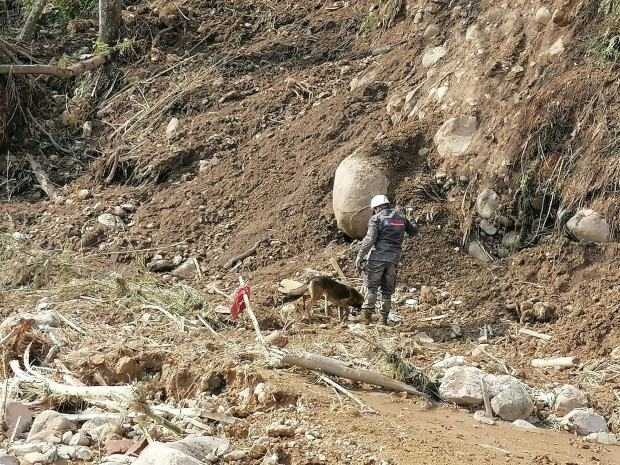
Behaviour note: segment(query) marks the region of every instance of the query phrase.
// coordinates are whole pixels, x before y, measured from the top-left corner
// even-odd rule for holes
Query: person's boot
[[[382,304],[381,312],[383,325],[387,326],[388,324],[388,320],[391,309],[391,295],[390,297],[386,296],[383,301]]]
[[[383,313],[382,314],[382,323],[384,326],[388,326],[389,325],[388,320],[389,314]]]

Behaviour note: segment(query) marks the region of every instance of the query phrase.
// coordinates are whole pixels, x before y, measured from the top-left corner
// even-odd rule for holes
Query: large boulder
[[[375,195],[387,193],[389,181],[384,171],[370,158],[357,151],[341,162],[336,171],[333,190],[333,209],[336,217],[338,228],[351,238],[360,239],[365,236],[371,212],[369,205],[371,198]]]
[[[445,157],[459,156],[467,153],[473,139],[478,128],[478,122],[476,116],[461,116],[447,120],[439,129],[434,137],[434,141],[437,147],[439,154]]]
[[[555,390],[556,397],[554,404],[554,410],[558,415],[563,416],[576,409],[588,407],[588,400],[587,396],[584,392],[572,385],[564,385]]]
[[[570,430],[575,432],[580,435],[585,436],[595,433],[605,433],[609,432],[605,418],[593,412],[593,409],[575,409],[562,418],[562,422]]]
[[[447,402],[452,402],[458,405],[465,406],[477,406],[483,404],[483,397],[482,393],[481,382],[484,376],[484,372],[475,367],[465,366],[458,366],[447,369],[440,385],[439,392],[441,399]]]
[[[586,242],[597,242],[602,243],[611,241],[610,228],[606,220],[596,211],[589,209],[582,209],[575,214],[566,224],[567,229],[571,232],[576,239]]]
[[[494,413],[499,417],[507,421],[513,421],[526,418],[530,416],[534,409],[534,404],[526,389],[521,385],[515,383],[511,383],[504,389],[491,399],[491,405]]]

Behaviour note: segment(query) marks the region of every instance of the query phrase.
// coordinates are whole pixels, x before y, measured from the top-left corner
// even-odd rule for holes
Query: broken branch
[[[519,329],[519,334],[533,337],[546,341],[550,341],[552,338],[552,336],[524,328]]]
[[[88,71],[91,71],[103,65],[109,61],[111,57],[111,53],[105,53],[77,63],[71,66],[64,68],[52,65],[21,65],[17,64],[9,65],[0,65],[0,74],[25,75],[23,74],[50,75],[65,78],[75,77]]]

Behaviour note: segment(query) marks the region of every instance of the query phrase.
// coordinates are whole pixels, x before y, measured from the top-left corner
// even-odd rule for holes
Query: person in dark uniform
[[[388,318],[391,308],[391,298],[396,286],[398,266],[402,251],[402,244],[405,234],[412,236],[417,233],[417,226],[391,207],[389,200],[385,195],[376,195],[371,200],[371,207],[373,214],[369,221],[367,233],[363,240],[355,262],[356,270],[360,273],[366,272],[365,278],[367,289],[367,295],[362,308],[366,322],[370,323],[376,305],[378,289],[381,289],[382,301],[381,315],[384,326],[388,324]]]

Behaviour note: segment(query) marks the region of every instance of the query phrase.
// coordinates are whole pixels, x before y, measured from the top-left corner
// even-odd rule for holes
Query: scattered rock
[[[475,361],[480,361],[485,359],[486,358],[485,351],[488,350],[489,344],[480,344],[472,350],[471,355],[471,359]]]
[[[281,424],[273,424],[268,427],[267,432],[268,436],[273,437],[293,437],[295,434],[295,430],[292,426]]]
[[[206,457],[220,457],[229,451],[230,444],[228,440],[214,437],[204,436],[191,436],[182,440],[169,443],[153,442],[144,449],[133,465],[201,465]]]
[[[288,343],[288,338],[286,334],[282,331],[274,331],[265,338],[265,342],[269,345],[281,348],[287,347]]]
[[[171,271],[175,267],[174,263],[170,260],[161,258],[163,259],[154,259],[150,261],[147,265],[147,270],[154,272],[166,272]]]
[[[465,365],[465,361],[464,357],[460,356],[450,356],[446,354],[445,358],[442,360],[433,364],[431,369],[438,370],[446,370],[450,368],[463,366]]]
[[[575,409],[562,418],[562,422],[568,429],[575,432],[580,435],[585,436],[595,433],[608,433],[608,428],[607,423],[604,417],[594,413],[593,409]]]
[[[352,92],[363,88],[368,86],[376,81],[378,76],[378,68],[371,68],[359,76],[353,78],[350,84],[350,91]]]
[[[426,304],[433,305],[437,303],[437,300],[434,292],[432,288],[428,286],[422,286],[420,290],[419,301],[422,304]]]
[[[435,24],[430,24],[425,30],[423,34],[423,37],[427,39],[431,39],[435,37],[441,33],[440,28]]]
[[[485,219],[489,219],[493,217],[498,209],[500,200],[498,194],[494,191],[490,189],[484,189],[478,196],[476,202],[476,210],[481,217]]]
[[[478,127],[478,119],[474,116],[462,116],[448,119],[439,129],[434,137],[434,141],[437,147],[439,154],[445,157],[459,156],[467,153]]]
[[[478,241],[473,241],[469,243],[467,251],[469,255],[484,263],[489,263],[493,260]]]
[[[601,444],[606,445],[620,445],[620,438],[616,434],[605,432],[597,432],[599,433],[594,433],[587,435],[586,439],[588,442],[592,442]]]
[[[485,411],[479,410],[474,413],[474,420],[480,423],[486,424],[489,425],[495,425],[496,421],[491,418],[487,417]]]
[[[264,405],[264,406],[273,404],[275,401],[274,392],[270,385],[266,383],[259,383],[254,390],[254,394],[259,404]]]
[[[520,240],[520,234],[516,232],[512,231],[504,235],[502,239],[502,245],[510,251],[516,250],[519,246]]]
[[[84,200],[88,199],[91,195],[90,191],[87,189],[82,189],[78,191],[77,196],[79,200]]]
[[[92,121],[85,121],[82,127],[82,137],[87,139],[91,137],[93,132],[93,125]]]
[[[16,457],[11,456],[2,454],[1,456],[0,454],[0,465],[19,465],[19,462]]]
[[[124,227],[124,223],[121,218],[110,213],[105,213],[98,216],[97,222],[103,226],[110,229],[120,229]]]
[[[606,220],[596,211],[589,209],[584,209],[579,211],[567,222],[566,226],[575,238],[581,241],[603,243],[611,241],[610,228]]]
[[[543,6],[539,8],[536,12],[535,17],[536,22],[543,25],[547,24],[551,19],[552,15],[549,9],[548,8]]]
[[[522,386],[512,383],[508,388],[501,391],[496,396],[492,398],[491,403],[494,413],[504,420],[509,421],[526,418],[530,416],[534,409],[534,404],[526,389]]]
[[[48,454],[44,454],[39,452],[34,452],[24,455],[22,459],[24,464],[25,465],[43,465],[48,464],[52,462],[52,456]]]
[[[503,375],[485,374],[485,380],[486,384],[489,395],[492,398],[496,396],[503,391],[515,386],[518,388],[526,389],[526,386],[522,383],[516,378],[512,376],[508,375]]]
[[[248,451],[240,450],[236,450],[230,452],[225,455],[224,454],[223,460],[226,462],[231,462],[242,461],[246,459],[249,455]]]
[[[534,431],[539,429],[538,428],[529,422],[523,419],[518,419],[513,422],[512,423],[513,426],[522,429]]]
[[[572,411],[576,409],[586,408],[588,405],[587,395],[582,391],[576,387],[571,385],[564,385],[555,390],[556,397],[553,408],[556,413],[561,416],[567,415]]]
[[[620,346],[613,349],[610,354],[611,359],[616,360],[620,360]]]
[[[122,435],[122,427],[119,421],[103,418],[88,420],[81,426],[80,432],[87,434],[96,442],[102,443],[107,440],[118,438]]]
[[[7,429],[7,435],[9,438],[16,434],[21,434],[29,431],[33,422],[33,413],[28,406],[16,401],[7,401],[4,410],[4,423]]]
[[[125,454],[129,449],[135,445],[135,441],[128,439],[110,439],[105,442],[105,452],[107,455],[120,454]]]
[[[475,25],[475,24],[468,27],[465,38],[467,41],[478,42],[480,39],[480,31],[478,25]]]
[[[90,437],[86,433],[80,432],[78,432],[72,435],[69,445],[76,446],[89,446],[91,443]]]
[[[77,429],[76,424],[65,418],[58,412],[52,410],[48,410],[40,413],[34,420],[28,436],[28,442],[33,442],[39,440],[45,441],[52,437],[60,438],[66,431],[73,431]]]
[[[195,260],[191,258],[180,265],[173,270],[171,274],[178,278],[189,280],[193,279],[196,275],[198,271]]]
[[[454,403],[463,406],[477,406],[483,404],[483,399],[481,387],[481,381],[484,375],[482,371],[477,368],[466,366],[461,367],[454,367],[447,370],[441,382],[439,390],[440,397],[445,401]]]
[[[69,445],[73,436],[73,432],[72,431],[68,431],[63,434],[61,439],[62,443],[62,444]]]
[[[557,56],[562,54],[565,52],[565,48],[564,41],[562,37],[560,37],[551,46],[547,51],[546,54],[550,56]]]
[[[166,128],[166,136],[168,140],[171,140],[175,138],[178,134],[180,126],[180,121],[176,118],[172,118],[169,122]]]
[[[480,223],[480,227],[482,231],[486,234],[490,236],[494,236],[497,232],[497,228],[490,221],[486,219],[483,219]]]
[[[422,65],[427,68],[433,66],[447,54],[447,49],[442,46],[434,47],[426,50],[422,58]]]

